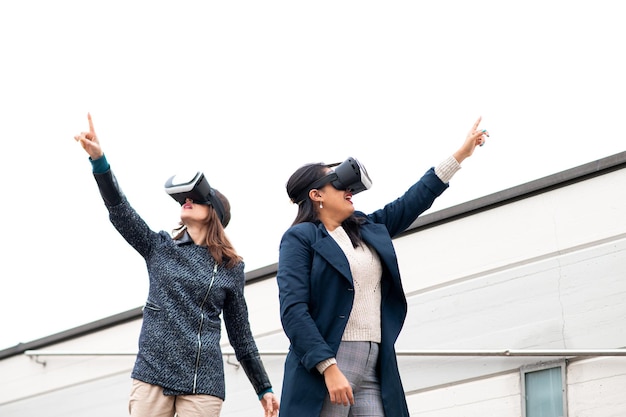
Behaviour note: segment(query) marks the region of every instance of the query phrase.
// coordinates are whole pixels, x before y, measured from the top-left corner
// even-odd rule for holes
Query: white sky
[[[141,306],[147,294],[147,278],[142,258],[113,230],[95,184],[87,157],[72,137],[87,127],[86,113],[90,111],[107,157],[129,200],[154,230],[171,230],[178,222],[179,206],[162,191],[166,178],[183,169],[203,170],[212,185],[229,196],[234,219],[226,230],[250,271],[277,262],[278,241],[297,213],[288,200],[283,186],[291,173],[304,163],[341,161],[352,155],[365,165],[375,185],[354,199],[357,208],[368,212],[401,195],[424,171],[457,150],[478,115],[492,136],[464,165],[430,212],[451,206],[623,151],[626,78],[624,15],[619,1],[376,1],[147,1],[143,0],[67,1],[20,0],[0,3],[0,140],[1,208],[5,230],[0,297],[0,349],[27,342]]]

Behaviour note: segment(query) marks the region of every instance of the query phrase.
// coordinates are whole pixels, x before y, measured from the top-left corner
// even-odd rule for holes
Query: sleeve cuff
[[[320,362],[316,365],[316,368],[320,374],[323,374],[324,372],[328,367],[337,363],[335,358],[330,358]]]
[[[446,159],[439,164],[435,169],[435,174],[440,178],[442,182],[447,184],[451,180],[455,173],[462,169],[460,165],[452,155]]]
[[[273,392],[272,388],[268,388],[262,391],[258,394],[258,399],[261,400],[262,400],[263,396],[267,393],[273,393]]]
[[[94,160],[89,157],[89,161],[91,162],[92,168],[92,172],[96,174],[100,174],[104,173],[110,169],[110,166],[104,154],[99,158]]]

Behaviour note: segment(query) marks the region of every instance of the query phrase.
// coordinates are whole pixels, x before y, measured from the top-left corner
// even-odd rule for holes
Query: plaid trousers
[[[338,367],[349,381],[352,388],[355,404],[351,406],[346,406],[338,404],[331,404],[329,394],[325,400],[320,417],[385,417],[382,401],[379,381],[376,370],[379,347],[377,343],[373,342],[351,341],[341,341],[336,358]]]

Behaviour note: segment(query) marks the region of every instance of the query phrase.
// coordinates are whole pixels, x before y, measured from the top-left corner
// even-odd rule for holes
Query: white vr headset
[[[165,192],[169,195],[181,205],[185,203],[187,199],[191,199],[194,203],[210,205],[214,208],[223,226],[226,227],[224,223],[225,211],[222,203],[216,194],[214,189],[210,187],[208,182],[202,172],[197,172],[185,175],[175,175],[169,178],[165,184]]]

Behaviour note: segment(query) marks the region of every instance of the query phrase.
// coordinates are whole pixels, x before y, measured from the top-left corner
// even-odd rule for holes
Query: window
[[[538,365],[525,367],[521,369],[522,402],[523,417],[567,417],[566,388],[566,367],[564,361],[555,362]]]

